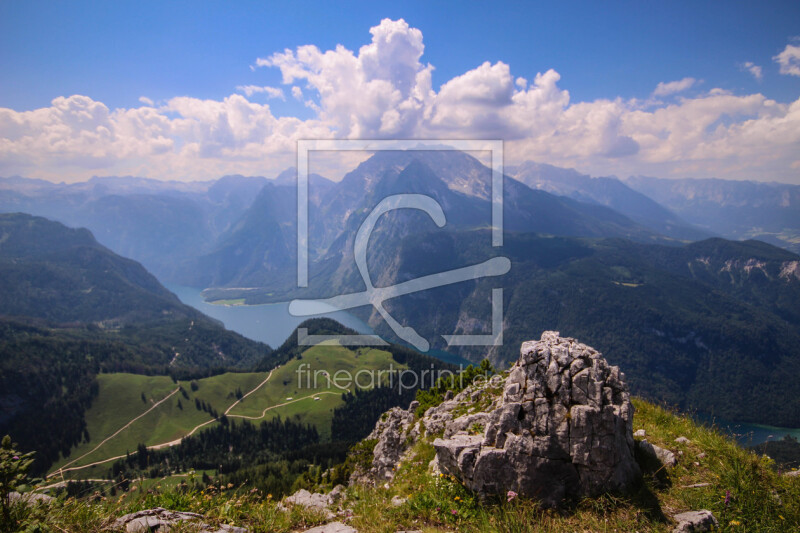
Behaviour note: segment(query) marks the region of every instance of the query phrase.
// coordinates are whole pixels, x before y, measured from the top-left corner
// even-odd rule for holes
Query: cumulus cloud
[[[741,69],[750,73],[755,79],[759,81],[763,79],[763,74],[762,67],[753,63],[748,61],[741,64]]]
[[[285,101],[285,97],[283,89],[269,86],[263,86],[247,85],[243,86],[237,86],[237,90],[244,93],[246,96],[250,97],[254,94],[262,93],[271,99],[280,99]]]
[[[92,174],[133,174],[172,179],[207,179],[230,173],[269,174],[293,163],[297,139],[332,138],[503,138],[508,164],[531,159],[597,174],[721,177],[799,181],[796,153],[800,153],[800,100],[782,104],[759,94],[738,95],[721,89],[665,101],[654,98],[677,94],[698,84],[694,77],[659,84],[648,102],[618,98],[573,103],[557,71],[515,73],[510,64],[485,62],[434,87],[432,81],[433,66],[423,61],[424,46],[422,33],[402,20],[384,20],[370,30],[371,40],[355,52],[340,45],[328,51],[309,44],[257,59],[257,68],[278,68],[285,87],[240,86],[237,93],[217,101],[178,96],[157,107],[147,100],[142,107],[110,110],[102,103],[80,95],[54,99],[49,107],[23,112],[0,108],[0,174],[83,179]],[[253,95],[284,98],[286,92],[312,110],[313,118],[275,117],[268,104],[251,102]],[[742,65],[755,77],[754,64]]]
[[[304,79],[309,88],[319,95],[315,103],[321,119],[333,126],[339,136],[344,138],[408,136],[416,130],[427,102],[432,98],[431,77],[432,66],[421,64],[419,60],[423,53],[422,33],[402,20],[394,21],[385,18],[378,26],[371,28],[372,42],[360,48],[357,54],[339,45],[335,49],[323,52],[313,45],[301,46],[295,51],[289,50],[256,60],[258,66],[280,68],[285,85]]]
[[[796,76],[800,76],[800,46],[788,44],[781,53],[773,57],[773,60],[779,64],[781,74]]]
[[[692,87],[696,83],[696,79],[691,77],[687,77],[680,80],[669,82],[660,82],[657,86],[653,93],[654,96],[665,96],[684,91]]]
[[[154,106],[154,104],[153,100],[145,96],[140,96],[138,100],[142,103],[149,106]]]

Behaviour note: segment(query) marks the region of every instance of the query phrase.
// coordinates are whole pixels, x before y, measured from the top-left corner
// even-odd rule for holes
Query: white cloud
[[[763,77],[762,67],[753,63],[748,61],[743,63],[740,68],[745,71],[749,72],[756,80],[761,81]]]
[[[777,62],[780,66],[780,73],[783,74],[796,76],[800,76],[800,46],[790,45],[789,43],[781,53],[773,57],[773,60]]]
[[[654,96],[665,96],[687,90],[696,83],[696,79],[691,77],[687,77],[680,80],[669,82],[660,82],[657,86],[653,93]]]
[[[505,140],[506,161],[511,164],[528,159],[577,168],[596,175],[626,174],[764,179],[800,182],[796,153],[800,153],[800,99],[792,103],[778,103],[760,94],[737,95],[721,89],[665,101],[653,98],[646,102],[617,98],[573,103],[559,73],[552,69],[532,76],[517,76],[506,62],[484,63],[433,88],[431,78],[433,66],[422,61],[424,46],[421,32],[403,21],[386,20],[370,30],[372,40],[355,52],[340,46],[324,51],[309,45],[256,60],[257,66],[279,68],[286,88],[241,86],[239,92],[217,101],[178,96],[162,105],[110,110],[102,103],[81,95],[57,98],[46,108],[22,112],[0,108],[0,175],[18,174],[59,179],[83,179],[93,174],[134,174],[168,179],[208,179],[231,173],[268,175],[293,163],[296,140],[320,138],[496,138]],[[286,91],[313,111],[312,119],[273,116],[269,105],[251,102],[247,97],[259,94],[282,97]],[[657,85],[654,97],[675,94],[698,84],[694,77]]]
[[[145,96],[140,96],[138,100],[142,103],[149,106],[154,106],[154,104],[153,100]]]
[[[311,109],[317,109],[321,120],[330,124],[341,138],[407,136],[416,130],[427,102],[432,98],[431,81],[432,66],[420,64],[419,60],[423,52],[422,33],[402,20],[394,21],[385,18],[378,26],[371,28],[372,42],[360,48],[358,55],[340,45],[323,53],[313,45],[301,46],[295,51],[288,50],[257,60],[257,65],[280,68],[284,84],[291,84],[298,80],[305,80],[309,88],[319,93],[318,100],[305,102]]]
[[[279,88],[268,86],[244,85],[246,86],[237,86],[237,90],[245,94],[250,98],[253,94],[262,93],[266,94],[267,98],[286,100],[283,90]]]

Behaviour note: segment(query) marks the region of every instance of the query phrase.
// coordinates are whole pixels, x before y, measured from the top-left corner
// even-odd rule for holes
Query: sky
[[[452,139],[503,139],[506,165],[531,160],[575,169],[593,175],[723,178],[800,183],[800,2],[779,2],[475,2],[68,2],[10,1],[0,5],[0,176],[20,175],[59,181],[81,181],[96,175],[129,175],[189,181],[235,174],[273,176],[294,162],[297,139],[341,138]],[[335,178],[347,169],[333,166],[315,170]]]

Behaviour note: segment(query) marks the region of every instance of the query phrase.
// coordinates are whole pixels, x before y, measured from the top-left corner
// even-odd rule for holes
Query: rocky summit
[[[595,496],[608,491],[626,491],[641,478],[641,471],[634,458],[634,441],[632,432],[633,410],[624,376],[617,367],[609,365],[598,351],[573,339],[560,337],[558,332],[547,331],[540,340],[522,343],[520,357],[504,378],[500,376],[474,384],[439,405],[428,409],[420,421],[414,422],[414,403],[407,412],[397,408],[386,414],[369,437],[377,439],[371,470],[355,475],[355,480],[371,479],[376,482],[391,478],[393,466],[400,461],[405,450],[421,435],[436,437],[433,443],[436,453],[433,468],[457,478],[466,486],[481,495],[516,493],[552,506],[569,497]]]

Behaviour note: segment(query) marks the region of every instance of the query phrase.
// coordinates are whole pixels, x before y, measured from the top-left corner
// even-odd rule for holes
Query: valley
[[[322,439],[330,439],[330,425],[334,409],[343,405],[342,394],[350,391],[329,378],[338,372],[354,376],[358,371],[371,372],[407,369],[406,365],[396,363],[388,352],[371,349],[350,350],[335,344],[314,346],[303,352],[301,359],[295,359],[266,373],[227,373],[197,380],[173,382],[168,376],[145,376],[130,374],[102,374],[98,376],[99,392],[94,404],[86,413],[87,430],[91,438],[72,449],[69,454],[54,464],[48,477],[76,476],[79,480],[88,468],[117,460],[135,452],[139,443],[154,451],[179,444],[182,438],[192,435],[210,425],[221,424],[220,419],[257,421],[280,417],[316,427]],[[324,373],[305,375],[303,367]]]

